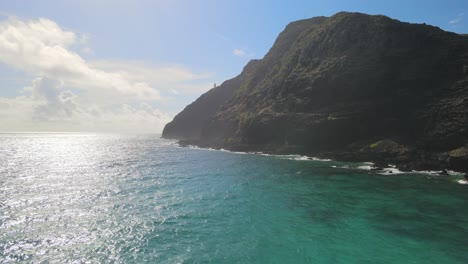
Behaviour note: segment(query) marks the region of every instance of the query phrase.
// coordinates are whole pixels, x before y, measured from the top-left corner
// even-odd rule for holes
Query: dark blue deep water
[[[468,186],[456,183],[462,176],[439,177],[417,174],[379,175],[356,167],[364,164],[359,164],[306,160],[293,156],[278,157],[205,150],[178,147],[173,141],[163,140],[154,135],[132,136],[93,134],[0,134],[0,263],[26,262],[37,263],[331,263],[468,263]]]

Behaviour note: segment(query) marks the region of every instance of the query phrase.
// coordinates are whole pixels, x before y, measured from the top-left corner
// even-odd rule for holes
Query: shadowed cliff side
[[[221,85],[210,90],[201,96],[194,102],[187,106],[186,106],[184,110],[174,117],[173,121],[167,124],[164,129],[162,135],[163,138],[174,139],[180,139],[189,140],[200,139],[202,130],[205,125],[216,113],[220,106],[224,104],[228,99],[232,97],[234,93],[245,80],[249,76],[250,72],[258,60],[251,60],[244,68],[243,72],[238,76],[232,79],[225,81]]]
[[[433,26],[405,23],[385,17],[343,12],[329,18],[319,17],[290,23],[279,36],[270,50],[262,60],[249,63],[239,76],[210,91],[188,106],[164,128],[163,137],[188,140],[190,144],[236,150],[307,154],[344,160],[373,161],[398,164],[403,169],[436,169],[447,168],[468,171],[467,147],[468,141],[467,122],[468,96],[468,37],[444,31]]]

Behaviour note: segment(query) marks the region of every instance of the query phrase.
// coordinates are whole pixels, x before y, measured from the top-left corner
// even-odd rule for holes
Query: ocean
[[[179,147],[174,141],[161,139],[156,135],[67,134],[0,134],[0,263],[294,263],[468,263],[468,185],[457,184],[462,175],[456,174],[445,177],[421,173],[378,173],[368,170],[368,164],[313,160],[298,156],[273,156]]]

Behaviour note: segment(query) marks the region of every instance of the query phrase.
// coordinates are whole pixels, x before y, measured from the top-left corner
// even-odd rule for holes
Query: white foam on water
[[[224,149],[219,149],[219,151],[224,152],[232,153],[237,154],[251,154],[253,153],[246,152],[236,151],[232,151]]]
[[[464,185],[468,184],[468,181],[464,180],[458,180],[457,182],[460,184]]]
[[[387,175],[410,174],[421,174],[433,176],[439,176],[443,177],[445,176],[441,175],[442,171],[429,171],[431,170],[419,171],[415,170],[409,171],[400,171],[396,166],[396,165],[389,164],[387,168],[383,168],[382,170],[378,170],[374,171],[378,174],[383,175]],[[372,170],[376,167],[373,167],[374,163],[370,162],[363,162],[362,165],[356,167],[356,166],[343,165],[343,166],[332,165],[331,168],[349,169]],[[463,173],[450,170],[447,170],[448,176],[461,176],[465,174]]]
[[[424,174],[433,176],[437,176],[446,177],[446,175],[441,175],[442,171],[430,171],[428,170],[422,171],[413,170],[409,173],[420,174]],[[451,170],[447,170],[448,176],[463,176],[464,174],[464,173]]]
[[[195,145],[189,145],[186,147],[193,149],[201,149],[201,148]]]
[[[334,168],[343,169],[352,169],[354,168],[348,165],[336,166],[338,165],[333,165],[330,167]]]
[[[251,153],[245,152],[234,151],[231,153],[240,154],[249,154]]]
[[[276,156],[274,155],[261,152],[251,152],[251,154],[263,156]]]
[[[357,169],[367,170],[371,170],[373,167],[369,165],[361,165],[363,166],[358,166]]]
[[[198,150],[211,151],[219,151],[219,150],[211,148],[204,148],[194,145],[179,146],[181,145],[177,146],[181,148],[186,148]]]
[[[330,159],[324,159],[313,157],[311,157],[309,158],[315,161],[319,161],[326,162],[334,161]]]
[[[227,152],[237,154],[250,154],[264,156],[272,157],[276,157],[282,159],[294,160],[301,161],[314,161],[329,162],[334,160],[328,159],[324,159],[313,157],[294,154],[286,155],[271,154],[260,152],[250,152],[232,151],[224,149],[203,148],[195,145],[191,145],[181,146],[180,144],[176,143],[178,147],[182,147],[180,148],[186,147],[192,149],[202,150],[215,151]]]
[[[314,157],[298,155],[271,155],[269,156],[274,156],[279,158],[292,160],[303,161],[317,161],[326,162],[333,161],[330,159],[322,159]]]
[[[448,174],[451,176],[463,176],[464,174],[465,173],[459,172],[458,172],[451,170],[447,170]]]
[[[302,161],[316,161],[329,162],[334,160],[328,159],[322,159],[314,157],[304,156],[295,154],[287,155],[281,155],[271,154],[260,152],[247,152],[231,151],[224,149],[202,148],[198,146],[194,145],[188,145],[187,147],[191,149],[203,150],[212,151],[219,151],[232,153],[237,154],[250,154],[263,156],[274,157],[291,160]],[[396,165],[388,164],[389,168],[384,168],[380,171],[376,171],[377,174],[384,175],[414,174],[422,174],[434,176],[442,176],[440,171],[431,171],[427,170],[423,171],[412,170],[411,172],[403,172],[396,168]],[[362,162],[363,165],[357,166],[357,167],[346,165],[339,166],[335,165],[329,166],[333,168],[346,169],[354,169],[367,170],[369,171],[373,169],[374,162]],[[465,173],[458,172],[451,170],[447,170],[448,176],[461,176]],[[458,183],[463,184],[468,184],[465,180],[459,180]]]
[[[291,159],[293,160],[306,161],[311,160],[306,156],[301,156],[297,157]]]
[[[391,167],[389,168],[385,168],[380,172],[376,173],[378,174],[383,175],[394,175],[403,174],[406,172],[401,171],[396,168]]]
[[[440,171],[427,171],[429,170],[423,171],[419,171],[413,170],[409,173],[418,174],[424,174],[428,175],[437,176],[440,174]]]

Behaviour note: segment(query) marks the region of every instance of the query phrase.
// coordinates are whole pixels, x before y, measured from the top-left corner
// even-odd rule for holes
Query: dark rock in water
[[[449,174],[447,170],[445,169],[444,169],[438,174],[441,176],[449,176]]]
[[[278,37],[273,46],[263,59],[249,62],[240,75],[207,92],[177,115],[164,129],[162,137],[187,140],[192,144],[236,150],[304,154],[349,161],[375,161],[397,165],[404,170],[421,169],[449,169],[468,171],[468,38],[427,25],[405,23],[385,17],[343,12],[330,17],[318,17],[290,23]]]
[[[468,146],[464,146],[456,149],[449,152],[448,153],[450,167],[456,170],[464,171],[468,171]]]

